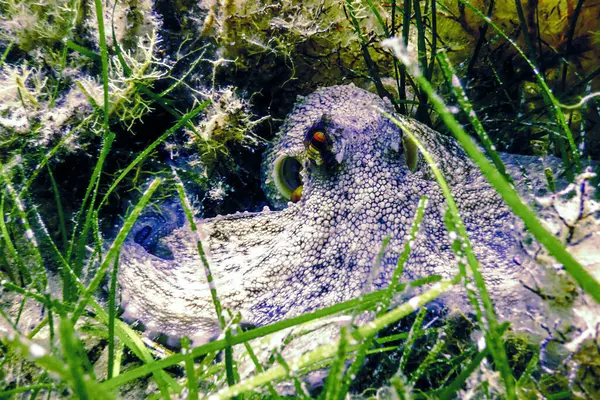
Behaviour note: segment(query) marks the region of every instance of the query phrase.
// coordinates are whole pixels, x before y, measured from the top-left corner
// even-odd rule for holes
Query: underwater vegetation
[[[164,1],[0,0],[0,316],[0,398],[183,398],[278,397],[286,393],[305,398],[596,398],[600,397],[599,244],[596,161],[600,159],[599,102],[600,4],[582,0],[523,1],[427,0],[387,1],[355,0],[259,2],[255,1]],[[552,309],[533,324],[543,332],[523,332],[523,321],[500,316],[493,286],[479,278],[476,258],[466,250],[460,276],[399,277],[398,286],[353,296],[277,321],[254,321],[260,326],[250,330],[206,284],[208,306],[216,311],[219,337],[205,343],[165,341],[150,334],[152,329],[122,316],[119,255],[132,255],[131,237],[164,251],[138,226],[157,215],[170,230],[198,218],[287,206],[261,166],[293,104],[319,88],[350,83],[376,94],[390,105],[386,112],[407,115],[449,137],[455,136],[468,161],[515,219],[523,251],[544,266],[530,292]],[[465,217],[436,173],[435,150],[419,144],[418,137],[397,144],[407,154],[416,154],[431,183],[439,184],[449,211],[442,219],[457,246],[468,246],[469,238],[460,218]],[[289,355],[285,348],[290,329],[320,326],[338,317],[331,340]],[[434,307],[455,284],[462,285],[471,298],[462,315]],[[302,143],[322,165],[332,163],[327,140],[313,134]],[[403,233],[415,236],[428,222],[421,202],[403,220]],[[498,152],[555,158],[541,176],[532,173],[533,166]],[[519,201],[506,171],[534,190],[544,189]],[[211,276],[211,263],[202,258],[202,245],[192,242],[203,275]],[[394,258],[407,261],[414,249],[394,242]],[[363,311],[375,317],[366,325],[349,323]],[[407,138],[412,138],[403,123],[391,117]],[[181,205],[168,214],[175,198]],[[389,245],[383,237],[376,250]],[[266,343],[279,334],[279,344]]]

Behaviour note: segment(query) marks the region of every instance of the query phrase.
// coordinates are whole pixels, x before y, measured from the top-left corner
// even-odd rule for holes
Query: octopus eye
[[[331,150],[330,145],[325,134],[321,131],[317,130],[308,135],[306,139],[305,144],[307,149],[306,154],[308,159],[312,161],[318,166],[329,163],[333,157]]]
[[[318,145],[323,144],[321,145],[326,145],[327,142],[326,137],[324,133],[320,131],[316,131],[313,135],[312,137],[311,144]]]
[[[273,175],[275,185],[283,197],[294,202],[299,201],[302,193],[302,181],[300,175],[302,168],[302,166],[296,158],[285,155],[282,155],[275,160]]]

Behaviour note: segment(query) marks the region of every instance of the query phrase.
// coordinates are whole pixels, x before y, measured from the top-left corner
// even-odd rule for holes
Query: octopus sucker
[[[448,280],[456,275],[458,266],[444,222],[445,200],[427,165],[395,125],[376,108],[395,114],[391,105],[377,96],[352,85],[323,88],[301,99],[287,118],[271,147],[264,156],[263,171],[264,190],[275,210],[222,216],[198,221],[204,249],[207,253],[214,285],[222,306],[233,314],[240,313],[243,325],[262,326],[351,299],[361,294],[387,287],[421,197],[426,194],[429,198],[424,217],[402,276],[404,282],[437,274]],[[120,253],[119,281],[126,321],[138,321],[175,342],[177,337],[188,336],[198,345],[217,337],[221,332],[196,244],[197,236],[180,217],[181,209],[169,203],[169,211],[160,220],[149,216],[139,222]],[[517,219],[453,138],[441,134],[407,117],[397,115],[423,143],[448,181],[471,240],[490,294],[501,317],[525,325],[543,308],[540,298],[527,287],[541,267],[523,244],[523,230]],[[502,154],[502,158],[519,191],[529,201],[547,193],[544,169],[551,168],[560,177],[560,160]],[[337,336],[338,328],[326,326],[289,347],[298,352],[306,351]],[[439,300],[446,308],[469,309],[464,290],[458,288]],[[373,273],[382,241],[389,237],[387,251]],[[525,167],[528,173],[525,179],[520,171]],[[299,187],[302,196],[293,195]]]

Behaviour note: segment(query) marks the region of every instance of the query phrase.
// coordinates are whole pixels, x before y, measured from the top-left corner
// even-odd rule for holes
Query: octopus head
[[[331,190],[339,183],[344,171],[367,178],[370,170],[375,163],[384,164],[387,158],[395,162],[404,159],[403,165],[414,165],[417,155],[413,150],[406,152],[401,132],[381,111],[393,112],[391,104],[375,95],[350,85],[320,89],[301,101],[292,112],[272,148],[266,155],[263,165],[263,186],[272,204],[279,208],[285,207],[288,201],[297,202],[302,196],[306,198],[310,197],[315,187],[327,184],[326,190]]]

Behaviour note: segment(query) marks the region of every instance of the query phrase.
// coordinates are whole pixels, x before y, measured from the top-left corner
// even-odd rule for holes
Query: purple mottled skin
[[[402,277],[406,281],[436,274],[448,279],[456,275],[458,268],[443,218],[446,208],[443,196],[426,163],[420,159],[414,172],[408,169],[402,144],[402,132],[376,108],[394,113],[390,105],[375,95],[353,86],[336,86],[318,90],[300,101],[288,117],[265,160],[265,190],[276,207],[287,204],[273,187],[273,163],[284,156],[295,157],[302,165],[303,195],[298,203],[286,205],[284,210],[240,214],[201,221],[202,241],[207,253],[218,296],[224,308],[241,313],[242,321],[251,325],[264,325],[338,303],[386,286],[391,278],[421,196],[429,197],[424,218]],[[126,320],[141,321],[148,332],[165,334],[174,340],[187,334],[197,345],[216,336],[220,330],[196,246],[196,238],[187,225],[175,229],[171,226],[154,238],[153,247],[161,235],[159,248],[169,248],[173,255],[159,257],[150,253],[146,244],[148,220],[138,223],[132,236],[121,252],[119,278]],[[448,181],[471,239],[490,293],[501,316],[511,316],[535,307],[536,297],[521,284],[534,262],[521,248],[514,216],[455,141],[407,117],[398,116],[413,130],[431,154]],[[533,172],[533,157],[502,155],[518,185],[523,187],[519,165],[528,167],[530,187],[543,191],[543,165],[536,163],[539,173]],[[323,131],[329,140],[331,154],[326,163],[319,166],[307,156],[307,135],[316,130]],[[443,300],[448,307],[464,308],[467,303],[459,289]],[[379,269],[374,271],[375,259],[385,237],[391,238]],[[153,230],[157,228],[166,224],[154,221]],[[545,163],[555,167],[553,159]]]

